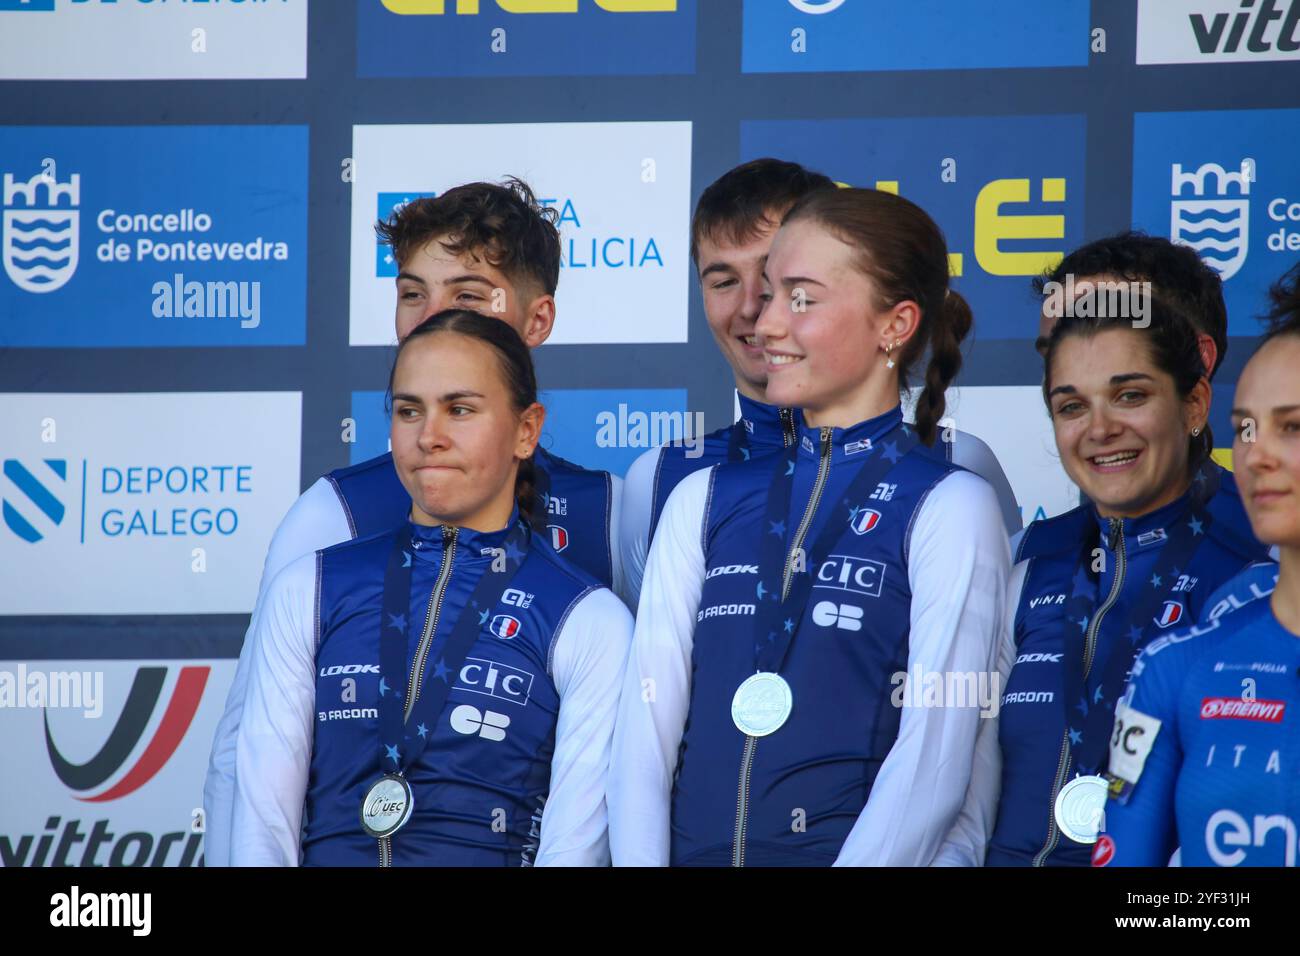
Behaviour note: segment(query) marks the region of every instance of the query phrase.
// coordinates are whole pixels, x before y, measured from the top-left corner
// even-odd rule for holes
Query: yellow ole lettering
[[[595,0],[598,6],[610,12],[675,12],[677,8],[677,0]]]
[[[975,256],[981,267],[990,275],[1011,276],[1037,275],[1056,266],[1064,256],[1064,250],[1029,252],[1002,252],[998,243],[1004,239],[1060,239],[1064,237],[1065,225],[1064,215],[1002,214],[999,209],[1003,204],[1028,202],[1030,195],[1030,179],[999,179],[986,184],[978,195],[975,207]],[[1065,198],[1065,180],[1057,178],[1042,180],[1041,198],[1045,202],[1063,202]]]
[[[519,14],[534,13],[576,13],[578,9],[578,0],[497,0],[498,5],[506,12]]]

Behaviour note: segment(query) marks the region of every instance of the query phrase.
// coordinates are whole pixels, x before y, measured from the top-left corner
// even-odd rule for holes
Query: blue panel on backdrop
[[[0,346],[80,347],[103,346],[301,345],[305,340],[307,169],[308,129],[304,126],[0,127],[0,170],[3,174],[3,263],[6,276],[0,280]]]
[[[703,433],[702,415],[687,414],[687,389],[567,389],[541,392],[539,398],[548,411],[541,444],[546,450],[581,465],[623,475],[638,456],[651,447],[685,437],[691,439]],[[350,450],[350,463],[356,463],[382,454],[388,450],[389,419],[384,412],[384,393],[377,391],[352,392],[352,416],[356,424],[355,441]]]
[[[1032,339],[1037,335],[1038,311],[1029,278],[1060,261],[1065,252],[1080,244],[1083,238],[1085,117],[1075,115],[1048,116],[928,118],[861,120],[746,121],[741,127],[741,160],[771,155],[801,163],[848,185],[895,190],[927,211],[941,227],[947,239],[956,288],[969,300],[975,316],[975,334],[982,339]]]
[[[884,4],[872,0],[745,0],[743,30],[743,72],[803,72],[957,69],[1015,67],[1087,66],[1088,56],[1090,0],[1053,0],[1049,12],[1040,0],[908,0]]]
[[[535,8],[552,7],[556,12],[509,13],[495,0],[358,0],[357,70],[360,77],[471,76],[543,76],[682,74],[695,72],[696,0],[565,0],[526,4]]]
[[[1222,276],[1231,336],[1254,336],[1261,330],[1254,318],[1267,310],[1266,289],[1300,258],[1300,110],[1238,110],[1211,112],[1140,113],[1135,115],[1132,218],[1138,228],[1191,245]]]

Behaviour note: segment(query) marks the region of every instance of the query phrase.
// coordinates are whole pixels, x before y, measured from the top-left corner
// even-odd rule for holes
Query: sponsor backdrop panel
[[[8,281],[0,282],[0,345],[39,346],[301,345],[305,339],[307,164],[308,134],[306,126],[159,126],[135,127],[0,127],[0,162],[3,166],[3,236],[0,252]]]
[[[147,394],[0,394],[1,499],[0,561],[6,569],[0,608],[5,615],[88,614],[242,613],[252,611],[262,562],[272,532],[298,492],[301,403],[300,393],[229,393]]]
[[[0,80],[299,79],[306,77],[307,17],[308,0],[269,0],[177,2],[141,0],[0,0],[0,32],[4,37],[0,68]]]
[[[0,729],[7,766],[16,770],[9,779],[23,783],[0,790],[0,866],[201,866],[203,829],[202,790],[207,758],[235,668],[235,660],[84,660],[0,660]]]
[[[374,222],[414,196],[431,195],[459,183],[518,174],[533,187],[540,202],[557,210],[562,254],[556,321],[550,344],[681,343],[687,340],[691,135],[690,122],[661,123],[571,123],[432,126],[359,126],[354,129],[353,152],[356,174],[352,187],[351,342],[355,345],[386,345],[395,341],[393,318],[396,265],[375,238]]]
[[[1234,340],[1216,389],[1212,420],[1222,446],[1231,397],[1269,282],[1300,258],[1300,0],[990,0],[982,4],[887,0],[314,0],[223,1],[0,0],[0,593],[0,724],[7,768],[36,794],[0,794],[0,864],[194,865],[203,768],[271,533],[296,494],[323,473],[387,448],[382,392],[392,358],[395,265],[373,237],[373,222],[404,202],[471,180],[523,175],[559,214],[564,254],[554,335],[537,357],[549,412],[546,446],[568,459],[622,473],[647,446],[731,421],[733,384],[716,355],[688,255],[689,214],[703,187],[739,161],[767,154],[803,161],[846,183],[896,190],[930,210],[948,234],[957,286],[975,305],[974,347],[951,394],[953,423],[993,448],[1017,493],[1025,521],[1067,510],[1078,497],[1059,465],[1042,399],[1031,276],[1078,243],[1136,225],[1191,245],[1224,275]],[[19,667],[103,672],[100,717],[55,700],[17,696]]]

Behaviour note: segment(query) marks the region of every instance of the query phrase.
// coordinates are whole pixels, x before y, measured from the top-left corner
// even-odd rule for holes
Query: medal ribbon
[[[1144,584],[1129,615],[1127,633],[1132,650],[1116,648],[1123,638],[1107,641],[1105,655],[1095,657],[1086,686],[1082,671],[1086,636],[1096,610],[1100,579],[1092,570],[1092,549],[1099,545],[1100,537],[1086,537],[1073,578],[1073,592],[1066,606],[1065,643],[1065,696],[1071,751],[1076,766],[1081,774],[1096,774],[1106,762],[1115,701],[1107,695],[1122,693],[1124,676],[1159,628],[1153,617],[1203,540],[1212,520],[1204,504],[1218,490],[1219,478],[1217,474],[1193,486],[1191,504],[1166,528],[1171,529],[1150,579]],[[1078,732],[1071,725],[1077,713],[1082,715],[1083,730]],[[1099,630],[1095,652],[1101,650],[1103,641]]]
[[[782,600],[781,591],[790,542],[797,529],[784,525],[789,517],[795,465],[800,445],[797,441],[778,457],[768,498],[760,565],[762,577],[758,586],[759,612],[756,616],[756,657],[758,670],[779,673],[784,665],[803,617],[817,567],[851,528],[851,522],[880,482],[920,443],[911,426],[902,421],[901,412],[896,412],[893,424],[871,441],[870,448],[860,452],[865,459],[839,503],[834,506],[820,533],[810,547],[805,540],[803,570],[792,573],[789,594]]]
[[[529,533],[522,521],[516,521],[503,545],[505,572],[485,569],[436,660],[431,643],[417,698],[409,717],[403,722],[410,671],[406,662],[409,642],[412,565],[411,530],[408,524],[400,530],[388,560],[384,579],[380,649],[381,691],[378,706],[384,751],[380,766],[387,772],[404,772],[414,765],[429,741],[464,660],[491,613],[490,598],[494,603],[511,583],[525,555]]]

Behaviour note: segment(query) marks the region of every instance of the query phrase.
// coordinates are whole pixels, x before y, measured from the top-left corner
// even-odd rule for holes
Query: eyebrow
[[[796,286],[808,284],[815,285],[825,288],[825,285],[817,280],[808,277],[796,276],[788,276],[781,279],[782,286]]]
[[[1154,381],[1153,377],[1145,373],[1132,372],[1115,375],[1110,378],[1109,383],[1112,387],[1139,380]],[[1062,385],[1054,388],[1049,392],[1049,399],[1058,394],[1078,394],[1077,388],[1072,385]]]
[[[485,398],[482,394],[467,389],[464,389],[443,394],[438,397],[437,401],[444,404],[468,398]],[[402,401],[422,405],[425,401],[419,396],[407,393],[394,393],[392,397],[393,402]]]
[[[724,262],[712,262],[703,269],[700,273],[700,279],[702,280],[712,274],[717,273],[736,273],[737,271],[732,264]]]
[[[1292,404],[1291,405],[1275,406],[1271,411],[1272,415],[1287,414],[1300,410],[1300,404]],[[1230,413],[1233,417],[1251,417],[1251,413],[1247,409],[1239,408],[1233,408]]]
[[[496,286],[488,277],[474,273],[467,273],[452,277],[443,281],[442,285],[450,285],[471,282],[479,283],[492,287]],[[397,276],[397,282],[404,279],[424,286],[428,284],[425,280],[411,273],[405,272],[400,272]]]

